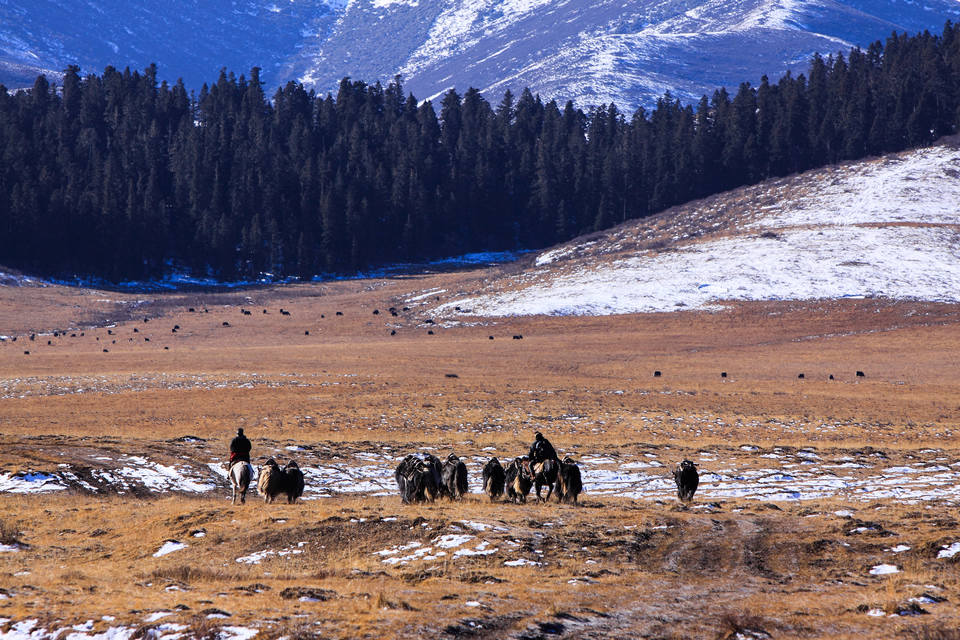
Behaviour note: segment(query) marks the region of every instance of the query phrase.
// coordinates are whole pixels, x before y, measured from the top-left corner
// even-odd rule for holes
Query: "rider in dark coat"
[[[242,428],[238,428],[237,436],[230,442],[230,465],[240,461],[250,462],[250,453],[252,446],[250,441],[244,434]]]
[[[536,465],[548,459],[559,460],[554,448],[549,441],[545,438],[541,432],[537,432],[535,436],[535,440],[530,449],[529,456],[532,464]]]

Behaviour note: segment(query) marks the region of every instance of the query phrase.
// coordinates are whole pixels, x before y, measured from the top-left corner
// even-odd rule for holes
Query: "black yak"
[[[411,453],[405,457],[398,466],[395,472],[395,477],[400,491],[402,502],[408,504],[417,502],[434,501],[439,491],[438,481],[439,477],[439,460],[428,454],[425,460]]]
[[[582,491],[582,480],[580,470],[578,466],[574,460],[568,456],[560,464],[557,483],[557,494],[559,502],[563,502],[577,504],[578,496]]]
[[[442,492],[452,500],[460,500],[468,491],[467,469],[465,465],[455,454],[451,453],[443,464],[441,472],[442,480]]]
[[[532,472],[530,468],[529,461],[524,455],[512,461],[507,467],[505,471],[505,480],[507,495],[512,501],[521,503],[526,502],[526,496],[528,495],[533,484]]]
[[[489,496],[491,501],[495,501],[498,498],[503,495],[505,486],[505,471],[497,458],[493,456],[484,467],[482,472],[483,486],[483,491]]]
[[[283,470],[283,482],[281,488],[283,492],[287,495],[287,502],[291,504],[295,503],[297,499],[301,497],[303,493],[305,485],[304,476],[298,465],[294,460],[290,460]]]
[[[674,471],[674,477],[678,490],[678,498],[683,502],[691,501],[698,487],[699,481],[699,476],[695,464],[688,460],[683,460]]]

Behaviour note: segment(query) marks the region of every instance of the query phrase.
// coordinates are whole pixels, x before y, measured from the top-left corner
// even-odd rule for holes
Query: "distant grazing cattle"
[[[458,374],[454,373],[447,373],[446,372],[445,377],[450,378],[459,378]]]
[[[112,330],[108,329],[108,332],[107,330],[108,335],[113,335],[113,334]],[[32,335],[31,338],[32,339],[33,339]]]
[[[109,353],[109,350],[105,348],[101,351],[103,351],[103,353]]]
[[[434,331],[432,330],[428,330],[428,335],[434,335]]]
[[[524,337],[520,334],[516,334],[518,335],[514,335],[513,338],[515,340],[522,340],[523,338]]]
[[[439,492],[440,483],[439,460],[428,454],[425,459],[414,454],[410,454],[396,467],[395,478],[398,485],[403,503],[408,504],[435,500]]]
[[[557,485],[557,493],[558,501],[563,502],[577,504],[578,496],[583,490],[581,474],[579,467],[573,459],[568,456],[560,464]]]
[[[497,458],[493,456],[484,467],[482,472],[483,486],[483,490],[489,497],[492,502],[498,498],[503,495],[505,486],[505,471]]]
[[[337,311],[335,315],[338,316],[343,316],[343,313],[341,311]]]
[[[374,309],[372,313],[372,315],[379,315],[380,313],[381,312],[377,309]]]
[[[195,308],[194,307],[190,307],[189,309],[188,307],[188,312],[194,313],[195,312]]]
[[[31,342],[32,341],[35,341],[36,335],[37,334],[31,334],[29,338]]]
[[[797,375],[798,379],[805,379],[805,374],[803,373],[801,373]]]
[[[830,374],[828,379],[830,380],[834,380],[835,379],[833,374]]]
[[[144,339],[145,342],[149,342],[150,340],[150,338],[146,337]]]
[[[133,333],[139,333],[139,329],[135,327],[133,329]]]
[[[529,462],[525,456],[513,460],[505,470],[505,482],[507,495],[512,501],[520,503],[526,502],[526,497],[529,493],[533,483],[532,475],[529,468]]]
[[[455,311],[459,312],[461,311],[461,307],[460,306],[456,306],[455,309]]]
[[[169,350],[169,346],[164,346],[164,350]]]
[[[723,371],[725,372],[721,372],[721,378],[727,378],[727,372]]]
[[[223,321],[222,324],[223,327],[229,327],[231,326],[229,322],[227,321]]]
[[[149,322],[149,318],[148,317],[144,317],[143,321],[144,323],[148,323]]]
[[[661,377],[662,374],[661,371],[657,370],[655,371],[654,372],[654,377]]]
[[[426,319],[425,318],[424,323],[430,325],[435,324],[434,320],[430,319]]]
[[[290,312],[286,310],[281,308],[280,311],[281,315],[288,316],[292,315],[291,314]]]
[[[396,330],[391,330],[390,335],[393,336],[397,334]]]
[[[262,312],[264,314],[268,314],[268,310],[267,309],[263,309]]]
[[[673,473],[675,482],[678,490],[678,498],[682,501],[687,502],[692,500],[699,484],[699,476],[695,464],[689,460],[683,460],[676,468]]]
[[[310,334],[309,330],[305,330],[304,335],[309,336]]]
[[[175,326],[172,330],[172,333],[177,333],[178,329],[179,328]]]
[[[488,336],[489,341],[490,340],[494,340],[494,336],[493,335],[489,335],[491,336]]]
[[[452,452],[444,463],[441,471],[442,489],[442,493],[452,500],[460,500],[468,491],[468,485],[467,470],[465,464]]]
[[[29,350],[25,350],[24,353],[24,355],[30,355],[30,351]]]
[[[249,316],[253,315],[252,314],[252,312],[248,310],[244,309],[242,309],[242,315]]]
[[[51,346],[52,345],[52,341],[50,340],[48,340],[47,343],[48,346]]]
[[[410,308],[405,306],[402,310],[405,312],[406,312],[410,310]]]
[[[856,372],[856,377],[865,377],[865,373],[863,371],[859,370],[857,371]]]

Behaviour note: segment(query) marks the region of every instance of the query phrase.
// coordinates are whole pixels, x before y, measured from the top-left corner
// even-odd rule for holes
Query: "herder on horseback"
[[[230,443],[229,475],[233,491],[232,501],[235,505],[238,501],[244,504],[247,491],[253,477],[253,469],[250,463],[250,453],[252,446],[249,440],[243,433],[243,429],[239,428],[236,436]]]

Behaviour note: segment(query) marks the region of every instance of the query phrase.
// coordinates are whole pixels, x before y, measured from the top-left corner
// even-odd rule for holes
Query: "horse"
[[[245,503],[246,494],[253,476],[253,469],[249,462],[243,461],[238,461],[231,466],[228,473],[231,481],[232,489],[232,503],[237,505],[239,497],[239,503]]]
[[[535,490],[538,502],[547,502],[553,493],[557,480],[560,464],[556,458],[548,458],[539,463],[531,466],[531,471],[533,478]],[[545,485],[549,488],[546,498],[541,496],[541,487]]]

